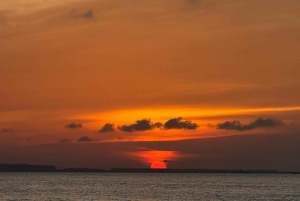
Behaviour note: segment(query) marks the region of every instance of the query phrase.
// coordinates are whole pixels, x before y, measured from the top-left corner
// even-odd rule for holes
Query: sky
[[[123,167],[149,167],[154,161],[164,161],[169,168],[257,169],[272,169],[300,171],[300,147],[300,57],[300,2],[296,0],[227,0],[87,0],[1,0],[0,8],[0,163],[52,164],[58,167],[118,168]]]

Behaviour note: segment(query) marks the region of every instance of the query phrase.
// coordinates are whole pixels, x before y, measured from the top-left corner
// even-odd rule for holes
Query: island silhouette
[[[252,173],[275,174],[299,174],[300,172],[290,171],[267,170],[254,170],[232,169],[198,169],[194,168],[182,169],[175,169],[171,168],[165,169],[138,168],[112,168],[108,170],[104,169],[86,168],[65,168],[59,169],[52,165],[40,165],[18,164],[0,164],[0,172],[96,172],[119,173]]]

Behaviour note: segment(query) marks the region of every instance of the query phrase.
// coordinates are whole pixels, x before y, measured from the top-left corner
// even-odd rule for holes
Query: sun
[[[167,169],[167,166],[164,162],[158,161],[154,162],[151,164],[151,169]]]

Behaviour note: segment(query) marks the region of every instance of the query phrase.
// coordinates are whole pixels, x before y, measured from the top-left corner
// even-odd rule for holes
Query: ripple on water
[[[300,175],[264,174],[178,174],[165,174],[113,173],[0,173],[0,190],[1,200],[149,200],[147,201],[156,200],[298,200],[300,196]]]

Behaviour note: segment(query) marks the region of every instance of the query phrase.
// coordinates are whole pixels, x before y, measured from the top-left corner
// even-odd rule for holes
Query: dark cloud
[[[152,123],[150,119],[147,119],[137,120],[135,124],[126,125],[118,126],[118,129],[122,131],[128,132],[141,131],[151,130],[155,128],[174,129],[184,129],[193,130],[197,128],[199,126],[195,123],[190,122],[192,121],[180,121],[183,119],[180,117],[178,118],[176,118],[168,120],[165,124],[163,124],[160,122]]]
[[[164,128],[167,129],[183,129],[194,130],[199,126],[195,123],[190,122],[192,121],[180,121],[183,119],[180,117],[176,118],[174,118],[169,120],[164,124]]]
[[[241,124],[240,121],[236,120],[232,121],[225,121],[227,122],[217,124],[216,127],[217,129],[232,130],[240,130],[238,131],[251,130],[256,128],[267,127],[274,127],[283,125],[284,123],[280,120],[268,118],[264,119],[261,117],[248,124]]]
[[[67,138],[65,138],[58,141],[61,143],[66,143],[71,142],[71,140]]]
[[[252,121],[251,126],[256,127],[271,127],[280,126],[284,124],[281,120],[269,118],[264,119],[261,117],[259,118],[253,122]]]
[[[3,132],[13,132],[13,129],[11,128],[4,128],[0,131]]]
[[[151,130],[155,128],[159,128],[162,127],[162,123],[158,122],[156,123],[152,123],[150,119],[143,119],[141,120],[137,120],[136,123],[130,125],[126,125],[118,126],[118,129],[122,131],[128,132],[141,131]]]
[[[79,12],[76,10],[72,10],[71,12],[71,16],[72,16],[76,18],[90,19],[94,19],[95,17],[94,11],[91,9],[85,12]]]
[[[239,122],[241,121],[233,120],[235,121],[225,121],[224,123],[220,123],[216,125],[217,129],[233,130],[250,130],[246,128],[249,126],[245,125],[243,125]]]
[[[73,129],[82,128],[82,124],[81,123],[77,123],[73,122],[74,123],[68,124],[64,127],[66,128],[70,128]]]
[[[162,128],[163,126],[163,124],[159,122],[157,122],[153,124],[153,127],[156,128]]]
[[[84,136],[80,138],[79,137],[78,142],[86,142],[95,141],[93,139],[88,137],[89,136]]]
[[[98,131],[103,133],[106,132],[114,132],[115,131],[114,126],[114,124],[106,123],[108,124],[106,124]]]

